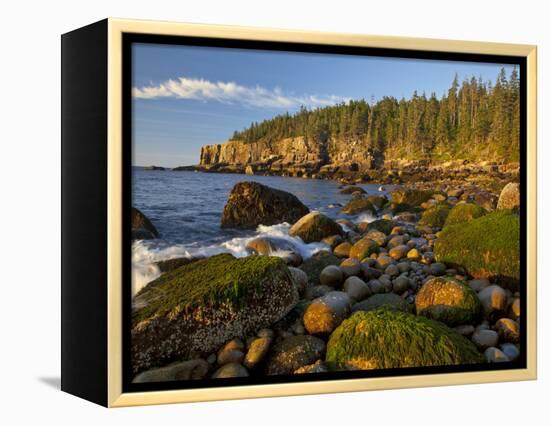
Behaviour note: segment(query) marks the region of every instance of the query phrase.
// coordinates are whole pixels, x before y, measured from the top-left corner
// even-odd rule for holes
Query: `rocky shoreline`
[[[519,185],[515,183],[520,172],[512,167],[487,164],[479,174],[480,180],[464,178],[473,171],[446,167],[446,173],[430,186],[430,179],[416,182],[413,176],[428,172],[417,164],[408,169],[400,166],[401,173],[382,183],[397,183],[406,178],[407,186],[394,190],[390,197],[365,191],[359,186],[343,186],[342,193],[349,194],[349,201],[341,210],[352,215],[368,212],[377,219],[366,223],[347,219],[333,220],[318,212],[310,212],[295,196],[252,182],[240,182],[231,192],[222,217],[222,227],[252,228],[262,223],[291,222],[290,235],[306,242],[323,242],[327,248],[304,260],[287,239],[258,238],[247,245],[250,255],[239,259],[227,254],[197,259],[172,259],[162,264],[162,275],[144,287],[133,299],[132,328],[132,367],[135,382],[141,382],[317,373],[331,371],[507,362],[520,358],[519,227]],[[132,219],[134,239],[159,237],[154,225],[137,208]],[[365,182],[348,176],[343,181],[347,183]],[[492,183],[482,184],[481,177]]]

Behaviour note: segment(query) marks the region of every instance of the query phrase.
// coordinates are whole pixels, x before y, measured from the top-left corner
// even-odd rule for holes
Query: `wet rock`
[[[333,251],[338,245],[340,245],[343,241],[343,240],[342,236],[337,234],[338,235],[334,235],[327,237],[323,238],[321,242],[328,245]]]
[[[159,234],[156,228],[148,218],[138,209],[132,206],[131,211],[131,226],[132,240],[137,240],[152,239],[159,238]]]
[[[469,281],[468,282],[469,286],[474,290],[477,292],[479,292],[484,289],[490,286],[490,284],[489,280],[485,279],[474,279]]]
[[[330,236],[343,234],[342,228],[338,224],[328,217],[321,213],[317,212],[312,212],[300,218],[290,229],[289,232],[289,236],[299,237],[306,243],[316,242]]]
[[[430,265],[430,273],[435,276],[441,276],[445,274],[447,268],[445,264],[440,262],[436,262]]]
[[[381,255],[377,257],[375,266],[379,269],[381,270],[385,270],[389,265],[394,263],[394,259],[387,255]]]
[[[394,279],[392,284],[393,286],[393,292],[397,294],[402,294],[407,290],[409,289],[410,284],[410,280],[405,276],[398,276],[398,277]]]
[[[305,291],[309,285],[308,281],[308,277],[306,273],[302,270],[298,268],[292,267],[287,268],[289,269],[290,273],[300,295],[304,294]]]
[[[511,361],[518,359],[520,355],[520,351],[516,344],[509,343],[504,343],[500,345],[500,349],[510,360]]]
[[[327,266],[332,265],[339,265],[341,260],[335,256],[331,253],[323,250],[316,253],[308,259],[305,260],[299,268],[305,272],[308,276],[309,283],[312,285],[320,285],[320,274],[323,269]]]
[[[409,246],[405,245],[399,245],[395,247],[394,247],[389,250],[389,256],[396,260],[399,260],[407,256],[407,254],[409,251]]]
[[[521,303],[519,298],[515,298],[510,305],[508,312],[509,317],[514,320],[518,320],[520,317],[520,307]]]
[[[320,373],[324,373],[329,371],[327,365],[326,367],[325,363],[320,360],[315,363],[301,367],[294,371],[294,374],[307,374]]]
[[[390,309],[406,312],[410,312],[410,307],[406,301],[398,295],[391,293],[385,294],[375,294],[363,301],[355,304],[352,307],[352,312],[363,311],[367,312],[373,310],[383,307]]]

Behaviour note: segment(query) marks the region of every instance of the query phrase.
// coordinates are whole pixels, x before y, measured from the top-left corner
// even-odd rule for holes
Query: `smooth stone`
[[[474,279],[468,281],[469,286],[474,290],[479,293],[482,290],[490,286],[490,281],[486,279]]]
[[[368,282],[369,288],[370,288],[372,293],[375,294],[383,293],[384,291],[384,285],[377,279],[373,279]]]
[[[410,281],[407,277],[403,276],[399,276],[393,280],[392,287],[394,293],[400,294],[404,293],[408,289],[410,285]]]
[[[334,235],[327,237],[323,238],[321,242],[328,245],[333,250],[339,245],[343,242],[343,240],[342,236],[338,235]]]
[[[435,276],[441,276],[445,274],[447,268],[445,264],[440,262],[436,262],[432,264],[431,263],[430,268],[431,274]]]
[[[346,278],[352,276],[358,276],[361,272],[361,268],[359,260],[352,258],[347,258],[340,263],[339,267],[343,274],[344,274],[344,278]]]
[[[500,345],[500,347],[501,351],[512,361],[516,360],[520,355],[520,351],[518,347],[514,344],[510,343],[504,343]]]
[[[414,248],[408,251],[407,256],[407,258],[410,260],[414,260],[416,261],[421,259],[421,254],[418,249]]]
[[[406,262],[401,262],[397,264],[400,274],[401,273],[409,272],[411,269],[410,263],[405,261]]]
[[[374,241],[380,246],[381,246],[385,245],[386,241],[386,235],[382,232],[378,230],[372,230],[368,231],[365,236],[365,237],[370,239]]]
[[[249,369],[253,369],[264,359],[268,352],[272,341],[272,337],[256,337],[251,343],[248,351],[244,359],[244,366]]]
[[[519,324],[515,321],[511,319],[507,318],[501,318],[495,323],[495,328],[500,338],[503,342],[510,343],[519,343],[520,337],[520,329]]]
[[[510,360],[508,356],[503,352],[499,349],[495,347],[490,347],[485,350],[484,355],[487,362],[490,363],[509,362]]]
[[[458,332],[460,334],[467,337],[471,336],[474,332],[475,331],[475,327],[472,325],[460,325],[455,327],[454,326],[454,330]]]
[[[230,363],[224,365],[214,372],[212,376],[213,379],[226,378],[230,378],[247,377],[249,376],[248,372],[245,367],[240,364],[236,363]]]
[[[507,299],[508,299],[506,291],[501,287],[497,285],[492,285],[477,293],[482,306],[483,318],[490,319],[496,318],[506,312],[507,304]]]
[[[520,316],[520,300],[519,298],[515,298],[510,305],[508,312],[509,312],[509,316],[511,319],[518,320]]]
[[[364,299],[372,294],[371,290],[367,283],[355,276],[350,276],[352,277],[347,278],[343,285],[344,290],[353,301],[360,301]]]
[[[321,297],[333,290],[333,288],[325,285],[316,285],[318,286],[313,286],[308,288],[305,293],[303,297],[307,300],[317,299],[315,298]]]
[[[389,265],[393,263],[394,263],[394,259],[389,256],[385,255],[381,255],[376,258],[376,267],[381,270],[383,270]]]
[[[370,266],[366,263],[361,263],[361,267],[362,273],[365,279],[368,280],[375,279],[379,278],[382,274],[382,271],[379,270]]]
[[[487,330],[483,329],[481,330],[476,330],[472,335],[472,341],[479,349],[484,350],[490,347],[498,345],[498,333],[492,330]]]
[[[389,250],[389,256],[396,260],[399,260],[405,257],[410,249],[409,246],[405,245],[399,245],[394,247]]]
[[[322,270],[319,278],[320,284],[335,288],[339,288],[343,281],[344,275],[341,269],[337,266],[333,265],[329,265]]]
[[[398,267],[394,264],[390,264],[389,267],[388,265],[384,271],[385,274],[391,276],[389,277],[393,277],[399,275],[399,271]]]
[[[244,360],[245,355],[243,351],[239,349],[231,349],[227,350],[224,350],[219,353],[217,357],[217,362],[220,366],[231,363],[240,363]]]
[[[333,253],[336,256],[340,258],[345,258],[349,257],[349,254],[352,246],[353,245],[348,242],[343,242],[334,248]]]
[[[338,327],[342,321],[346,318],[350,311],[351,307],[351,298],[344,292],[336,291],[332,291],[323,296],[312,301],[310,305],[307,307],[303,318],[304,326],[309,334],[328,334]]]

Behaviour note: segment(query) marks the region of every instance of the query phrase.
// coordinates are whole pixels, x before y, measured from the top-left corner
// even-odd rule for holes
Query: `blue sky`
[[[138,44],[133,44],[133,165],[157,165],[171,167],[198,163],[201,145],[221,143],[228,139],[234,131],[248,127],[252,121],[260,121],[286,111],[294,112],[303,104],[309,107],[323,106],[351,99],[377,100],[384,96],[409,98],[415,90],[428,94],[435,92],[438,97],[445,94],[456,72],[461,80],[466,77],[480,76],[486,81],[494,81],[502,65],[474,63],[302,53],[274,52],[236,49]],[[507,66],[507,75],[513,67]]]

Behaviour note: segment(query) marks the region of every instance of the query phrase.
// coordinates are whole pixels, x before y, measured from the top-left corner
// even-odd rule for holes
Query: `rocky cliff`
[[[351,171],[370,170],[379,167],[383,164],[383,157],[376,154],[361,141],[352,141],[329,140],[322,142],[315,142],[309,141],[303,137],[295,137],[272,142],[262,141],[250,143],[245,143],[241,141],[229,141],[223,144],[209,145],[201,147],[200,167],[212,171],[222,168],[231,171],[244,171],[248,173],[263,172],[271,172],[276,174],[307,175],[325,171],[330,171],[336,167]]]

